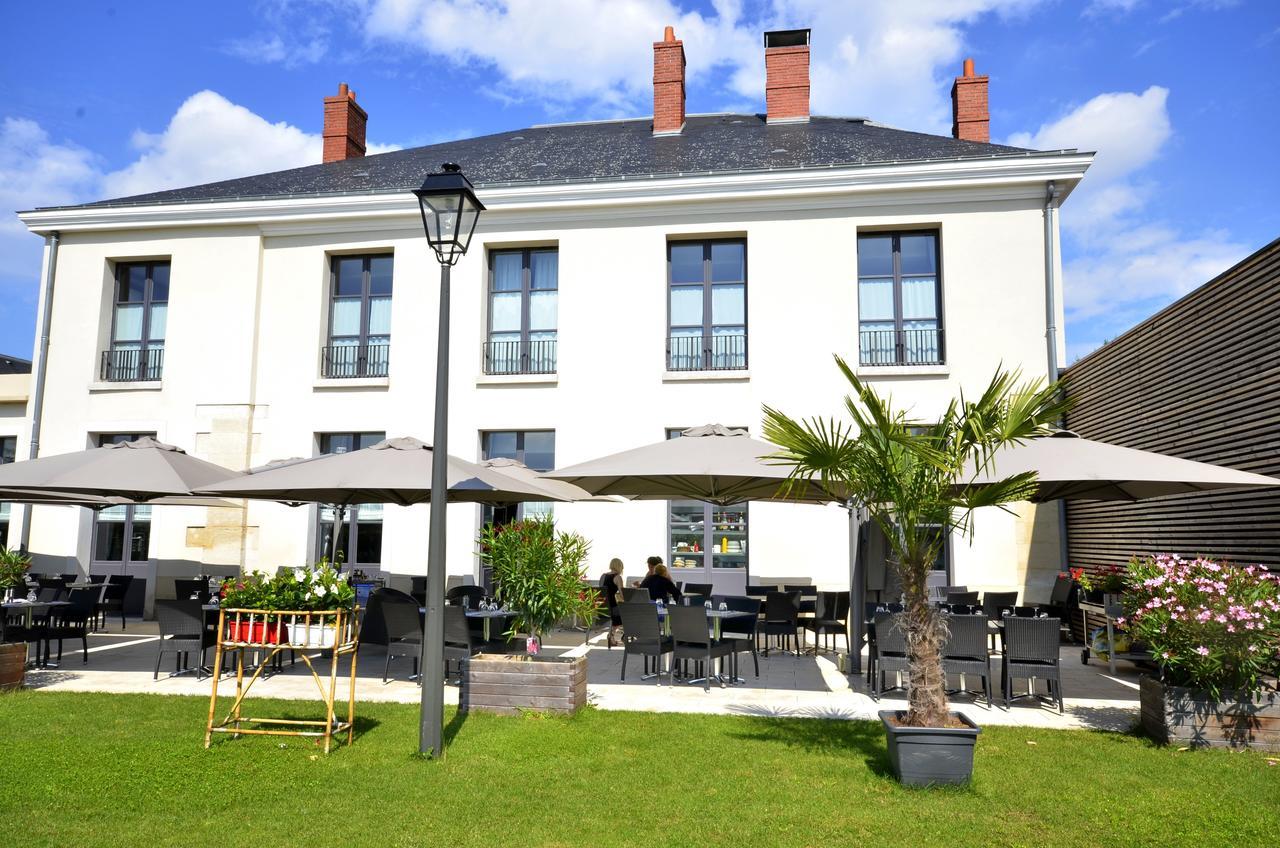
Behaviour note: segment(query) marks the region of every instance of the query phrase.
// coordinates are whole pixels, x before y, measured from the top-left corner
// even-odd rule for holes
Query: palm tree
[[[955,398],[935,422],[916,422],[856,376],[838,355],[835,361],[854,391],[844,399],[850,423],[818,418],[796,420],[766,405],[764,435],[782,449],[770,459],[793,466],[792,479],[818,479],[831,490],[848,492],[852,500],[866,508],[887,539],[904,594],[909,667],[907,726],[944,726],[948,712],[941,658],[946,623],[928,602],[927,577],[952,531],[971,536],[973,510],[1029,499],[1036,486],[1034,471],[979,485],[971,483],[990,467],[992,456],[999,448],[1047,433],[1068,407],[1058,385],[1042,381],[1020,382],[1020,373],[999,370],[977,399]]]

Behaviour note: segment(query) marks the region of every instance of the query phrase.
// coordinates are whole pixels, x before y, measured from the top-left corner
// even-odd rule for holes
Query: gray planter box
[[[520,655],[495,655],[479,654],[464,662],[459,700],[460,710],[476,710],[511,715],[526,711],[572,714],[586,703],[587,657],[564,658]]]
[[[1212,701],[1206,691],[1169,686],[1150,676],[1143,676],[1140,682],[1141,725],[1145,733],[1158,742],[1196,747],[1249,748],[1270,751],[1280,751],[1280,691],[1266,691],[1253,696],[1237,692],[1223,692],[1223,701]]]
[[[898,711],[889,710],[878,713],[886,729],[889,757],[895,774],[902,784],[912,786],[965,783],[972,778],[974,748],[980,728],[964,715],[956,713],[950,714],[965,724],[966,728],[934,728],[900,727],[889,720],[898,716]]]

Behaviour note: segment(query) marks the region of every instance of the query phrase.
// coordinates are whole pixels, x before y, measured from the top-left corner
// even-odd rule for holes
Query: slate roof
[[[32,362],[15,357],[0,354],[0,374],[30,374],[32,370]]]
[[[541,126],[336,162],[93,203],[85,206],[155,204],[408,191],[443,162],[457,162],[476,186],[636,179],[663,176],[909,162],[930,160],[1025,155],[1034,151],[1000,145],[971,142],[891,128],[860,118],[813,117],[809,122],[770,125],[757,113],[688,116],[685,130],[679,136],[653,137],[650,118]]]

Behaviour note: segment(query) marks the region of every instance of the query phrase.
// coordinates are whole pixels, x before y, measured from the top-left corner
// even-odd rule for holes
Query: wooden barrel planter
[[[1212,700],[1206,691],[1169,686],[1151,676],[1142,676],[1140,684],[1141,727],[1150,737],[1161,743],[1193,747],[1248,748],[1269,751],[1280,751],[1280,692],[1273,689],[1254,695],[1242,693],[1223,692],[1221,701]]]
[[[16,690],[22,686],[24,679],[28,648],[25,643],[0,643],[0,691]]]
[[[479,654],[464,662],[459,699],[460,709],[481,711],[512,715],[525,711],[572,714],[586,703],[587,661],[586,656],[569,658],[515,655],[497,655]]]

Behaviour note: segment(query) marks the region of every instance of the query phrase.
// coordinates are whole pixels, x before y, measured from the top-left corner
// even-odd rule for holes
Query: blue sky
[[[681,2],[677,0],[263,0],[246,3],[84,2],[15,4],[6,11],[7,39],[0,66],[8,90],[0,105],[0,352],[31,356],[41,243],[11,216],[11,210],[99,199],[318,162],[322,97],[348,81],[370,114],[369,140],[376,148],[405,147],[553,121],[645,115],[650,111],[651,44],[670,23],[684,41],[689,65],[689,111],[763,110],[762,30],[809,25],[813,30],[813,101],[815,113],[862,115],[896,126],[941,134],[949,131],[949,86],[965,55],[991,78],[992,139],[1033,146],[1098,150],[1096,166],[1062,211],[1069,360],[1095,347],[1280,235],[1275,138],[1280,134],[1280,4],[1270,0],[808,0]]]

